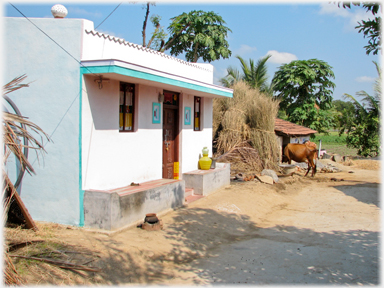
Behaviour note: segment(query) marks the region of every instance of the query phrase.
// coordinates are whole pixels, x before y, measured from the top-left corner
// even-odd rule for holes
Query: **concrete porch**
[[[230,163],[216,163],[216,168],[207,170],[197,170],[185,173],[183,173],[182,177],[185,181],[186,190],[193,189],[193,195],[197,195],[206,196],[220,188],[224,186],[230,185]]]
[[[141,183],[137,186],[129,186],[108,190],[86,190],[84,196],[84,226],[88,228],[92,228],[108,230],[114,230],[137,224],[144,220],[146,213],[159,213],[182,206],[185,200],[185,180],[161,179],[152,181]]]

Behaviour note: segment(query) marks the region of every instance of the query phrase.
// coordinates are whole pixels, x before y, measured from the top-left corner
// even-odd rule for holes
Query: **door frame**
[[[170,109],[175,110],[175,117],[174,130],[175,134],[174,147],[174,162],[179,162],[179,168],[179,172],[180,170],[180,163],[179,161],[180,157],[180,148],[179,144],[180,132],[179,125],[180,119],[179,121],[180,114],[180,110],[178,106],[164,104],[163,102],[163,119],[162,130],[164,130],[164,120],[165,114],[164,110],[166,109]],[[165,168],[164,162],[165,164],[164,157],[165,157],[164,150],[165,141],[162,137],[162,177],[164,177],[164,171],[166,167]],[[180,173],[179,176],[180,178]]]

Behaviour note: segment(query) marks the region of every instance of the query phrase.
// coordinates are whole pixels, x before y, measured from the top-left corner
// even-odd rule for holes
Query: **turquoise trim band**
[[[88,74],[95,73],[93,74],[110,73],[114,73],[127,76],[148,80],[152,81],[176,86],[190,89],[203,92],[222,96],[226,97],[231,98],[233,97],[233,93],[219,90],[203,86],[169,78],[148,73],[135,70],[114,65],[107,66],[94,66],[80,67],[82,74]]]
[[[80,215],[79,226],[82,227],[84,226],[84,191],[82,188],[82,86],[83,80],[82,82],[83,74],[81,70],[80,71],[80,83],[79,104],[79,195]]]

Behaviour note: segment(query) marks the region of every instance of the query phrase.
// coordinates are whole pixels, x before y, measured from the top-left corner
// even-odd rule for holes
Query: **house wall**
[[[44,140],[44,147],[47,152],[44,156],[40,155],[37,161],[35,151],[29,150],[29,159],[36,171],[36,175],[31,176],[25,173],[20,193],[22,199],[33,219],[73,225],[78,225],[80,217],[79,204],[79,107],[80,77],[79,64],[75,59],[80,60],[82,29],[84,20],[72,19],[42,19],[32,18],[31,21],[63,47],[67,53],[40,31],[25,18],[4,18],[3,34],[5,46],[3,80],[6,83],[18,76],[26,74],[27,78],[23,83],[30,83],[29,87],[10,93],[9,97],[14,101],[23,115],[43,129],[50,136],[52,141],[48,143]],[[15,180],[15,161],[11,158],[6,168]]]
[[[110,83],[103,84],[103,88],[99,89],[92,77],[83,76],[82,111],[82,158],[83,190],[95,189],[100,190],[126,186],[133,182],[144,182],[162,178],[162,124],[152,124],[152,102],[158,102],[158,92],[154,86],[136,85],[135,112],[135,132],[119,132],[119,81],[110,80]]]
[[[213,102],[212,98],[202,98],[201,108],[202,112],[202,131],[193,131],[194,99],[194,95],[183,95],[182,111],[184,112],[185,107],[191,107],[191,112],[192,116],[191,125],[185,125],[182,117],[183,130],[181,136],[182,141],[181,148],[181,173],[189,172],[198,169],[199,154],[202,158],[202,149],[207,146],[209,150],[209,157],[213,156],[212,155],[212,117]]]
[[[118,112],[119,104],[119,81],[112,80],[108,83],[103,84],[103,88],[99,89],[92,76],[83,75],[82,103],[82,190],[88,190],[92,189],[97,190],[110,189],[129,185],[133,182],[138,183],[145,182],[162,178],[162,129],[163,121],[159,124],[152,124],[152,102],[158,102],[158,95],[161,90],[155,87],[140,84],[136,85],[135,112],[135,132],[119,133],[119,116]],[[201,106],[202,114],[201,120],[203,129],[199,131],[193,131],[193,120],[190,125],[185,125],[183,118],[184,107],[190,107],[193,116],[194,95],[188,95],[182,94],[179,107],[179,120],[180,174],[198,169],[199,154],[205,145],[209,148],[211,157],[212,143],[212,99],[204,98]]]
[[[310,140],[310,136],[301,136],[299,137],[290,137],[290,142],[288,143],[298,143],[302,144],[305,140]]]

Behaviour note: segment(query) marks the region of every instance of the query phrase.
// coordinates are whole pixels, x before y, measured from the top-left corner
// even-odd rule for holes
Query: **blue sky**
[[[228,37],[229,47],[232,52],[230,59],[221,59],[210,63],[214,66],[214,83],[219,85],[218,80],[226,75],[226,69],[230,66],[240,69],[240,63],[236,55],[243,57],[248,62],[250,58],[255,61],[268,54],[272,55],[267,63],[270,82],[278,67],[293,60],[306,60],[314,58],[325,61],[333,67],[335,88],[333,98],[342,100],[343,92],[353,95],[357,92],[363,90],[372,95],[373,91],[372,87],[377,74],[373,61],[381,62],[379,56],[366,55],[364,47],[369,42],[354,28],[361,19],[372,18],[372,14],[359,7],[348,9],[339,8],[336,4],[325,2],[282,2],[278,3],[264,2],[241,2],[205,1],[195,1],[193,3],[157,1],[155,6],[150,6],[150,15],[156,14],[162,17],[161,24],[166,29],[170,23],[170,18],[194,10],[213,11],[221,16],[232,31]],[[78,2],[17,2],[9,1],[14,5],[27,17],[53,18],[50,10],[52,6],[59,3],[64,5],[68,11],[68,18],[81,18],[93,21],[96,28],[121,2],[91,2],[86,1]],[[142,44],[142,29],[145,12],[143,8],[145,2],[123,2],[116,10],[97,30],[122,38],[130,42]],[[7,2],[3,2],[3,15],[7,17],[24,17]],[[147,40],[153,30],[150,23],[147,26]]]

